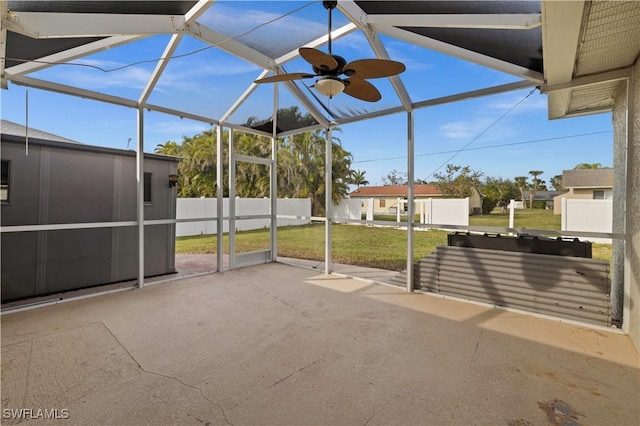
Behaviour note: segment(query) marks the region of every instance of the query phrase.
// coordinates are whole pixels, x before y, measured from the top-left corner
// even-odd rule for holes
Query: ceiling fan
[[[337,5],[337,1],[323,1],[323,5],[328,11],[328,54],[314,48],[303,47],[299,49],[300,56],[312,65],[314,74],[306,73],[293,73],[277,75],[255,80],[255,83],[268,83],[317,78],[313,86],[320,93],[331,98],[342,92],[353,97],[364,101],[375,102],[381,99],[381,95],[377,88],[365,79],[387,77],[399,74],[406,70],[405,65],[399,62],[385,59],[365,59],[357,60],[347,63],[343,57],[332,54],[331,28],[332,24],[332,11]]]

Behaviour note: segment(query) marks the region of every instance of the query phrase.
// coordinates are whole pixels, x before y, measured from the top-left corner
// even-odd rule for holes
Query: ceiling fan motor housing
[[[334,9],[337,5],[338,2],[336,1],[324,1],[322,2],[325,9]]]
[[[341,74],[343,68],[346,64],[346,60],[342,57],[338,55],[331,55],[336,61],[338,65],[332,69],[330,69],[326,66],[319,68],[315,66],[312,67],[314,72],[322,76],[327,75],[337,76],[337,75]]]

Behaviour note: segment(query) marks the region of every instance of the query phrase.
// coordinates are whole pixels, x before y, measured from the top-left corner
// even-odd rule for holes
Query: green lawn
[[[554,215],[552,210],[536,209],[516,209],[514,215],[514,228],[521,228],[538,229],[561,230],[561,215]],[[509,214],[494,210],[491,214],[474,216],[470,217],[469,225],[472,226],[509,227]]]
[[[405,269],[407,244],[406,231],[396,229],[336,224],[332,226],[333,246],[333,260],[338,263],[351,264],[399,271]],[[278,228],[278,255],[282,256],[322,261],[324,257],[324,224],[314,224],[310,225]],[[215,253],[216,235],[204,235],[206,236],[178,237],[176,243],[176,253]],[[415,233],[414,259],[418,260],[434,251],[436,245],[446,245],[446,231],[421,231]],[[264,229],[236,233],[236,252],[244,252],[268,248],[269,231]],[[228,235],[224,235],[224,252],[228,254]]]
[[[554,215],[552,210],[534,209],[519,209],[515,211],[514,220],[514,226],[518,228],[561,230],[561,215]],[[507,228],[509,224],[509,213],[503,213],[499,208],[490,214],[474,216],[470,216],[469,221],[469,226],[479,226],[500,227]],[[391,221],[395,222],[397,219],[397,215],[375,215],[373,219],[383,221]],[[418,224],[420,217],[416,215],[414,221]],[[401,216],[401,221],[406,222],[406,216]]]
[[[333,224],[333,262],[401,271],[406,268],[406,256],[407,242],[406,231],[397,229],[354,225]],[[324,257],[324,223],[301,226],[283,227],[278,229],[278,256],[322,261]],[[515,226],[533,229],[560,229],[560,218],[548,210],[516,210]],[[446,245],[448,231],[430,230],[414,232],[414,260],[418,260],[434,251],[437,245]],[[216,235],[181,237],[176,238],[176,253],[215,253]],[[244,252],[269,248],[269,229],[236,232],[236,252]],[[470,226],[485,226],[508,227],[508,214],[493,213],[488,215],[470,217]],[[593,258],[611,260],[611,244],[593,244]],[[224,235],[224,251],[228,254],[228,235]]]

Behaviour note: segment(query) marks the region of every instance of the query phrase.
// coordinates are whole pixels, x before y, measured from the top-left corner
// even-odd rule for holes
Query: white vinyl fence
[[[217,198],[177,198],[176,219],[209,218],[213,219],[217,218]],[[306,199],[278,199],[278,216],[296,216],[296,218],[278,218],[278,226],[302,225],[310,223],[311,211],[311,200]],[[236,198],[236,216],[263,215],[270,215],[270,199],[258,199]],[[210,221],[178,223],[176,227],[176,236],[184,236],[210,234],[217,234],[217,223],[214,219]],[[270,219],[245,219],[236,221],[235,228],[240,231],[265,228],[270,226]],[[229,201],[226,197],[223,201],[223,217],[229,217]],[[228,221],[225,221],[223,232],[228,232]]]
[[[332,215],[334,219],[347,219],[360,220],[363,204],[363,200],[357,199],[342,199],[338,205],[334,205]]]
[[[612,199],[574,199],[562,198],[562,204],[561,231],[593,232],[612,233]],[[611,243],[611,239],[603,238],[588,238],[591,242]]]
[[[420,215],[419,223],[424,224],[469,226],[469,197],[462,199],[443,199],[431,198],[415,200],[415,213]],[[398,206],[397,221],[400,222],[400,211],[404,211],[404,205],[409,201],[398,199]]]

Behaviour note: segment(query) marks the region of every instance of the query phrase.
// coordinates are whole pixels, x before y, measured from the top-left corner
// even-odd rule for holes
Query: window
[[[593,199],[605,199],[605,191],[603,190],[594,190],[593,193]]]
[[[9,193],[10,165],[8,160],[1,160],[0,187],[0,202],[9,202]]]
[[[386,200],[384,199],[380,199],[380,206],[381,208],[385,208],[386,206]]]
[[[144,203],[149,204],[151,204],[152,200],[152,188],[151,184],[152,180],[152,173],[148,172],[144,172]]]

